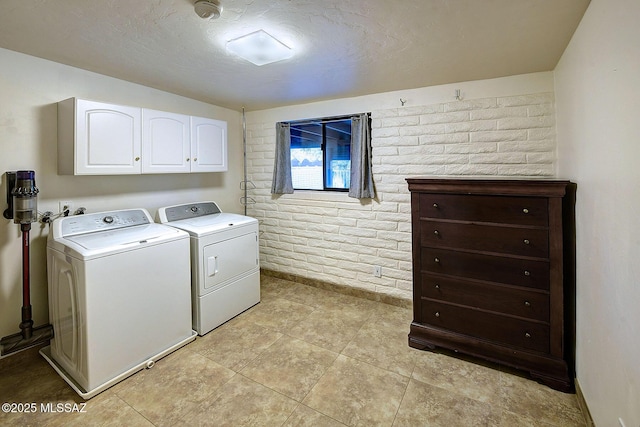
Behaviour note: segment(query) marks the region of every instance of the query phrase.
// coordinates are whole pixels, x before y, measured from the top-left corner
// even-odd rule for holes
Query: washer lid
[[[50,239],[47,244],[48,248],[57,250],[73,257],[85,260],[141,249],[182,239],[188,240],[188,235],[185,231],[159,224],[152,223],[147,225],[136,226],[64,237],[56,239]]]
[[[87,250],[95,250],[105,248],[113,248],[136,244],[148,243],[157,240],[166,238],[168,234],[175,237],[175,233],[168,231],[167,227],[156,224],[144,225],[124,228],[115,230],[96,232],[66,237],[65,240],[76,244]]]
[[[47,246],[75,257],[87,260],[99,256],[138,249],[148,245],[153,245],[179,239],[188,239],[187,233],[164,225],[153,223],[149,214],[145,209],[130,209],[119,211],[113,211],[59,218],[53,221],[49,234]]]

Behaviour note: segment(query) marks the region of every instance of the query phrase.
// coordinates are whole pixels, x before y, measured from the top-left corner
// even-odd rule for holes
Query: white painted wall
[[[242,179],[242,139],[240,113],[131,83],[6,50],[0,48],[0,172],[2,179],[0,190],[0,211],[5,209],[6,182],[4,172],[26,169],[36,170],[36,184],[40,189],[38,209],[58,212],[58,200],[72,200],[76,206],[84,206],[91,212],[134,207],[147,208],[153,216],[159,206],[203,200],[216,200],[224,211],[241,213],[239,183]],[[129,176],[57,176],[57,102],[70,97],[76,97],[119,104],[137,106],[224,120],[228,122],[229,146],[229,171],[224,173]],[[0,336],[16,333],[21,319],[21,240],[19,226],[0,216]],[[48,228],[34,223],[31,235],[31,267],[32,301],[35,326],[48,322],[45,245]]]
[[[627,427],[640,427],[640,166],[640,27],[640,3],[636,0],[593,0],[555,71],[559,174],[577,181],[577,378],[596,425],[618,427],[620,417]]]
[[[401,91],[247,113],[248,176],[256,186],[249,194],[257,202],[248,209],[248,214],[259,219],[261,232],[261,266],[268,269],[408,299],[412,298],[410,196],[405,179],[411,176],[455,175],[500,176],[553,176],[555,172],[555,118],[552,72]],[[348,197],[345,193],[302,191],[276,197],[270,194],[275,146],[275,122],[365,112],[370,112],[372,117],[372,150],[374,182],[377,193],[376,199],[364,202]],[[374,277],[373,270],[376,265],[382,266],[382,278]],[[460,88],[463,100],[454,100],[455,88]],[[402,107],[400,97],[407,102]]]

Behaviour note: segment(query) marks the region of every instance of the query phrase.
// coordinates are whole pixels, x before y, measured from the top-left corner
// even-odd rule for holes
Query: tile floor
[[[215,330],[162,359],[151,369],[141,371],[86,402],[83,413],[42,413],[39,404],[53,402],[84,403],[33,349],[0,361],[0,402],[36,403],[36,413],[0,413],[0,425],[67,426],[109,425],[148,426],[426,426],[585,426],[575,395],[562,393],[499,369],[436,353],[415,350],[407,346],[407,335],[411,317],[410,310],[263,275],[261,303]]]

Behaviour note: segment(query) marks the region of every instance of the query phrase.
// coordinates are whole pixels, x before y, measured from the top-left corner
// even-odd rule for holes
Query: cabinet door
[[[107,104],[83,100],[76,100],[75,118],[76,122],[75,149],[76,174],[94,174],[98,175],[113,174],[139,174],[141,170],[141,112],[140,108]]]
[[[189,116],[178,114],[146,109],[142,109],[142,173],[190,173],[190,123]]]
[[[191,117],[191,172],[208,172],[227,171],[227,123],[223,121],[205,118],[195,117]]]

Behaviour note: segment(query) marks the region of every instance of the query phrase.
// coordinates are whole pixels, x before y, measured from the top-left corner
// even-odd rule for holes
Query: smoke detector
[[[219,5],[218,2],[205,0],[197,0],[194,5],[194,9],[196,13],[200,18],[205,19],[215,19],[219,18],[222,11],[222,6]]]

